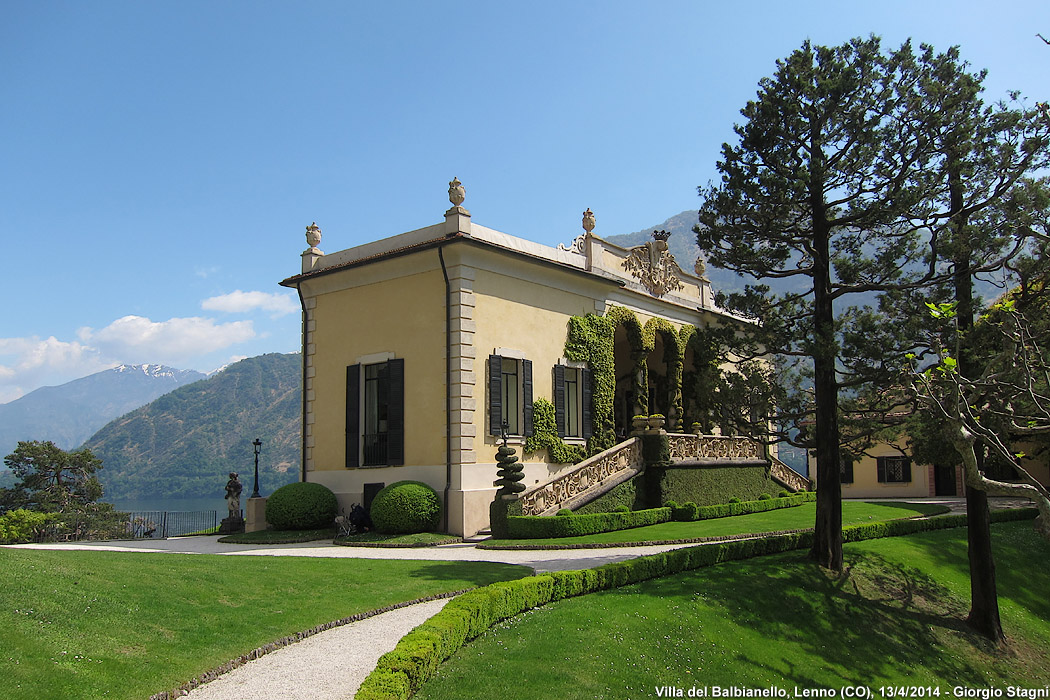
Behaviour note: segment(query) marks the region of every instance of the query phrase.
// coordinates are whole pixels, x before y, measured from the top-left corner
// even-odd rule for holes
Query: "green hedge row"
[[[507,527],[508,537],[512,539],[529,539],[565,537],[595,534],[651,525],[671,520],[672,509],[667,507],[635,511],[557,516],[553,517],[537,516],[511,516],[507,518]]]
[[[588,535],[640,527],[671,521],[691,521],[748,514],[801,505],[806,502],[815,500],[816,492],[803,492],[792,496],[709,506],[699,506],[694,503],[687,503],[681,506],[670,501],[666,507],[634,511],[566,515],[557,517],[535,516],[511,516],[507,518],[507,537],[511,539],[544,539]]]
[[[783,497],[706,506],[701,506],[694,503],[686,503],[680,506],[676,504],[669,504],[672,508],[672,519],[676,521],[694,521],[755,513],[790,507],[797,507],[807,502],[816,501],[816,492],[801,492],[787,497]]]
[[[440,664],[464,645],[500,621],[553,601],[608,589],[725,562],[809,547],[812,543],[812,531],[694,546],[608,564],[591,569],[555,572],[517,580],[492,584],[466,593],[450,601],[440,612],[404,637],[393,650],[379,659],[376,669],[366,678],[355,696],[355,700],[407,700],[429,679],[435,675]],[[844,541],[849,542],[962,526],[967,521],[964,515],[888,521],[843,528]],[[1035,508],[992,512],[993,522],[1034,518],[1037,513]]]

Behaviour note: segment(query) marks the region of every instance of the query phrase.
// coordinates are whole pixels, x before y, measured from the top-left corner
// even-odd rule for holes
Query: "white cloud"
[[[258,291],[244,292],[239,289],[231,293],[206,299],[201,303],[202,309],[230,313],[243,313],[255,310],[261,310],[269,312],[275,318],[298,312],[301,308],[291,295],[277,292],[269,293]]]
[[[145,317],[130,315],[116,320],[101,329],[82,328],[77,332],[81,340],[94,346],[105,356],[119,358],[129,363],[159,362],[178,365],[183,364],[189,359],[215,351],[255,338],[256,334],[252,321],[218,323],[213,319],[195,317],[170,319],[162,322],[154,322]]]
[[[0,403],[9,402],[42,385],[54,385],[103,370],[118,364],[101,356],[97,349],[77,341],[68,342],[59,340],[52,336],[45,339],[34,336],[21,338],[0,338],[0,359],[6,360],[0,367]]]

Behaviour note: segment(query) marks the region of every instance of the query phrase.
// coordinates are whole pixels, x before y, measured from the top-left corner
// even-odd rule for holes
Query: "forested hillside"
[[[221,496],[229,471],[239,472],[247,492],[251,490],[254,465],[253,439],[258,438],[263,442],[260,460],[260,490],[265,496],[279,486],[297,480],[300,462],[301,362],[300,354],[269,354],[240,361],[207,379],[178,389],[109,423],[85,443],[104,463],[99,475],[104,487],[106,500],[167,497],[182,498]]]

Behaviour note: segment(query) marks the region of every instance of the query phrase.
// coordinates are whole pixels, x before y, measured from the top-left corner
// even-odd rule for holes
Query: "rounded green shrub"
[[[569,516],[573,515],[573,511],[568,508],[561,508],[556,512],[556,516]]]
[[[763,493],[759,495],[757,500],[771,500],[772,498],[771,494],[767,493]]]
[[[735,497],[729,499],[728,503],[740,503],[742,499]]]
[[[630,508],[626,505],[619,505],[613,509],[613,512],[630,512]]]
[[[785,490],[782,490],[778,492],[778,497],[782,498],[792,496],[790,495],[792,494]]]
[[[375,497],[372,503],[370,512],[375,529],[380,533],[391,534],[406,534],[426,532],[436,528],[440,520],[442,509],[438,494],[427,484],[417,481],[399,481],[384,487]]]
[[[280,487],[266,500],[265,520],[276,530],[304,530],[325,528],[333,525],[338,508],[337,499],[333,492],[321,484],[305,482],[297,482]]]

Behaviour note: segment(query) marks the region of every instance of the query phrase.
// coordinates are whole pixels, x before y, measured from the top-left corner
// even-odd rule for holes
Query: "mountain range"
[[[179,387],[205,378],[205,374],[191,370],[182,370],[155,364],[140,365],[123,365],[57,386],[42,387],[6,404],[0,404],[0,458],[12,452],[19,441],[30,440],[51,441],[64,450],[77,447],[110,421]]]
[[[221,497],[228,471],[239,472],[243,486],[251,492],[254,466],[253,439],[262,440],[260,460],[260,492],[266,495],[283,484],[298,480],[301,460],[301,356],[297,354],[269,354],[239,361],[201,381],[177,389],[108,423],[83,444],[104,462],[99,477],[107,500]]]

